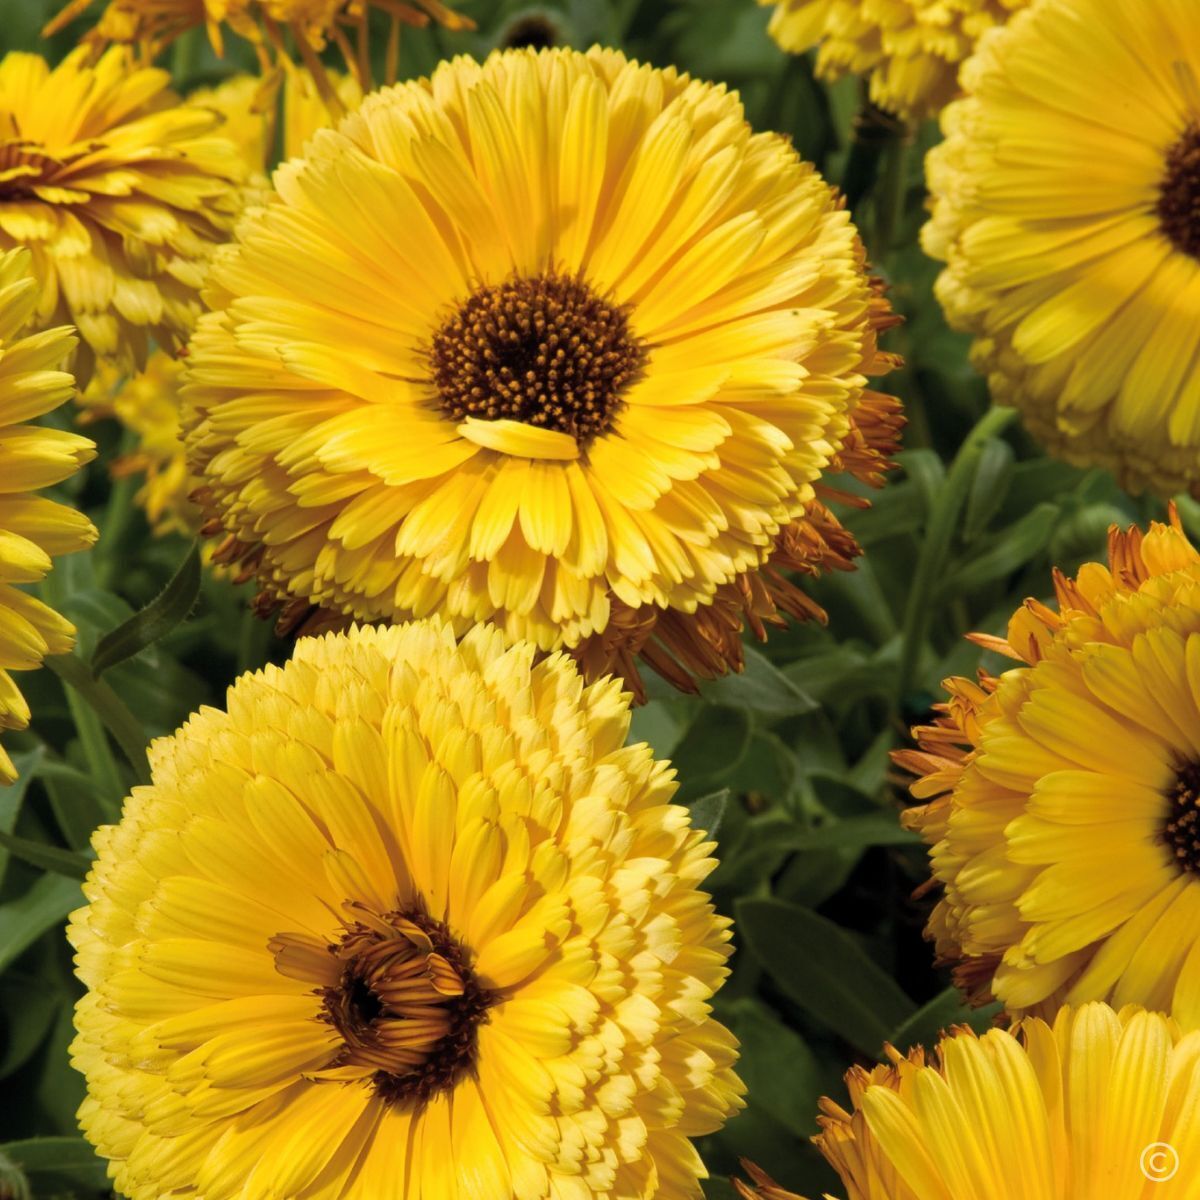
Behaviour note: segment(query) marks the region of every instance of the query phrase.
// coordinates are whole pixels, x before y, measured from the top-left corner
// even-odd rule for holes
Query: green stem
[[[178,36],[173,44],[170,69],[173,81],[177,88],[186,87],[194,72],[200,47],[199,38],[203,31],[199,28],[194,28]]]
[[[933,502],[932,511],[918,555],[904,616],[901,654],[893,700],[893,717],[898,718],[904,701],[913,684],[933,616],[932,603],[933,594],[943,574],[952,539],[981,454],[987,441],[1002,431],[1015,418],[1016,410],[1008,407],[993,407],[982,416],[961,446]]]
[[[124,784],[105,734],[106,728],[133,768],[137,783],[149,783],[150,779],[145,747],[146,738],[139,722],[107,682],[93,679],[87,665],[75,654],[46,657],[45,664],[63,680],[69,706],[92,774],[105,793],[119,796],[124,793]]]
[[[873,196],[874,223],[870,258],[874,264],[881,265],[886,261],[895,239],[895,234],[903,212],[906,195],[906,163],[909,144],[908,137],[903,135],[894,138],[886,147],[883,154],[883,170]]]

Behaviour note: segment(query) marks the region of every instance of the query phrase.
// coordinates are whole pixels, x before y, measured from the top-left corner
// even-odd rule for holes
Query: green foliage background
[[[884,385],[904,398],[909,420],[901,468],[868,508],[845,517],[867,552],[856,569],[814,582],[810,591],[830,614],[829,624],[796,627],[748,653],[748,671],[685,699],[658,685],[634,718],[634,734],[674,761],[699,824],[718,825],[721,866],[711,881],[719,906],[738,920],[733,976],[716,1005],[742,1041],[749,1109],[700,1147],[712,1173],[708,1196],[729,1198],[739,1155],[756,1160],[792,1189],[815,1196],[838,1183],[808,1142],[822,1093],[842,1097],[841,1073],[853,1061],[872,1062],[886,1040],[907,1046],[956,1021],[988,1022],[990,1013],[967,1014],[920,935],[929,902],[909,898],[925,875],[925,855],[895,819],[906,793],[889,768],[887,751],[905,742],[907,725],[926,717],[942,676],[975,671],[981,653],[961,637],[972,628],[998,632],[1025,595],[1047,596],[1051,563],[1069,570],[1103,551],[1106,527],[1162,514],[1162,505],[1125,497],[1104,472],[1081,472],[1046,459],[1015,424],[988,410],[986,386],[968,365],[965,339],[948,330],[930,290],[937,270],[916,244],[924,213],[921,155],[939,134],[929,123],[906,150],[894,139],[853,139],[860,90],[853,79],[831,86],[815,80],[809,60],[782,56],[765,34],[768,13],[750,0],[567,0],[535,7],[499,0],[466,0],[459,6],[479,21],[477,33],[411,32],[403,41],[403,74],[423,74],[451,53],[485,54],[519,25],[581,48],[598,41],[739,89],[754,127],[781,131],[851,198],[872,257],[906,323],[885,342],[907,361]],[[77,903],[92,828],[116,817],[134,775],[87,704],[46,668],[19,681],[36,715],[31,731],[8,738],[22,777],[0,799],[0,1198],[108,1196],[103,1167],[76,1133],[74,1116],[84,1085],[68,1064],[72,1006],[79,992],[61,927]],[[112,422],[93,426],[101,457],[63,490],[102,530],[95,551],[58,560],[45,592],[79,628],[78,657],[90,662],[98,641],[156,597],[190,551],[183,539],[154,540],[132,499],[138,481],[110,482],[105,465],[121,450],[123,432]],[[246,611],[247,592],[206,576],[188,620],[103,676],[147,738],[169,733],[199,704],[218,704],[236,673],[286,658],[287,648]],[[57,59],[75,43],[78,26],[43,44],[37,31],[58,0],[0,0],[0,49],[38,49]],[[194,36],[175,48],[168,61],[183,91],[253,65],[235,38],[223,63]],[[1184,520],[1199,529],[1197,506],[1182,500]]]

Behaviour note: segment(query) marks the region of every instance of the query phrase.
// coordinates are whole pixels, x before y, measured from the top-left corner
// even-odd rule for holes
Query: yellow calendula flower
[[[1075,464],[1107,466],[1129,490],[1149,488],[1165,495],[1200,486],[1200,368],[1195,332],[1200,320],[1200,28],[1193,0],[1050,0],[1040,3],[984,42],[962,75],[967,95],[944,114],[945,142],[928,157],[928,177],[935,204],[922,238],[928,253],[947,262],[936,291],[952,324],[976,335],[973,356],[998,401],[1019,406],[1032,431],[1056,454]]]
[[[73,1058],[89,1082],[80,1122],[129,1200],[284,1196],[298,1200],[381,1200],[384,1196],[698,1199],[704,1169],[688,1138],[714,1130],[741,1103],[734,1038],[710,1016],[709,1000],[727,973],[729,927],[698,888],[713,866],[712,844],[671,801],[674,774],[643,745],[624,747],[631,714],[615,680],[587,686],[562,654],[532,665],[533,646],[506,649],[498,632],[479,626],[458,645],[449,626],[421,622],[300,640],[288,665],[244,676],[229,690],[227,713],[207,707],[150,750],[153,782],[129,796],[121,823],[96,833],[97,859],[69,930],[87,993],[77,1007]]]
[[[834,193],[780,136],[752,134],[735,95],[672,71],[641,66],[613,51],[499,52],[482,66],[464,58],[443,64],[431,79],[374,93],[334,130],[317,132],[304,159],[279,168],[271,202],[249,214],[210,277],[210,306],[190,346],[184,427],[192,463],[207,485],[207,505],[229,535],[225,554],[258,563],[268,598],[301,615],[313,606],[371,621],[442,613],[461,631],[485,620],[546,650],[569,646],[593,677],[615,668],[637,688],[636,654],[683,686],[741,663],[740,629],[819,610],[778,572],[848,565],[858,548],[821,501],[822,476],[842,469],[878,483],[899,424],[896,402],[865,390],[868,375],[891,369],[875,335],[892,318],[864,270],[862,244]]]
[[[0,253],[0,730],[26,728],[31,713],[9,672],[37,668],[46,655],[68,653],[74,642],[74,627],[19,585],[33,584],[46,577],[54,557],[91,546],[97,537],[95,527],[80,513],[35,493],[68,477],[95,455],[93,442],[74,434],[26,423],[64,404],[75,393],[74,378],[60,368],[76,343],[68,327],[26,332],[38,309],[38,286],[31,273],[31,255],[22,249]],[[11,783],[15,776],[12,761],[0,746],[0,784]]]
[[[941,1039],[931,1062],[919,1048],[903,1056],[889,1048],[890,1063],[867,1070],[856,1066],[846,1076],[852,1107],[849,1112],[828,1098],[822,1102],[821,1131],[813,1140],[840,1176],[848,1200],[1191,1200],[1197,1193],[1196,1163],[1200,1162],[1200,1031],[1183,1034],[1171,1019],[1130,1005],[1118,1012],[1100,1002],[1058,1012],[1052,1024],[1030,1017],[1014,1033],[994,1028],[981,1036],[961,1027]],[[738,1185],[745,1200],[800,1200],[751,1168],[755,1186]]]
[[[263,68],[270,68],[278,59],[290,65],[289,39],[305,65],[325,89],[325,72],[317,56],[331,42],[341,50],[350,69],[361,73],[363,83],[369,74],[367,47],[369,19],[373,9],[391,17],[393,43],[401,25],[424,27],[432,20],[452,30],[473,30],[475,23],[440,0],[69,0],[42,32],[49,37],[89,10],[101,7],[97,23],[87,36],[87,41],[104,46],[114,42],[136,47],[142,60],[151,61],[178,36],[203,26],[216,53],[222,55],[226,30],[253,43]],[[395,47],[389,46],[389,57],[394,57]]]
[[[1074,580],[1055,574],[1057,612],[1031,599],[1012,617],[1006,639],[977,636],[977,641],[1022,663],[996,677],[947,680],[948,700],[935,724],[913,731],[922,749],[897,753],[898,763],[919,775],[912,794],[928,803],[905,813],[905,823],[920,832],[929,846],[933,879],[945,889],[928,926],[941,958],[957,964],[957,980],[979,1001],[996,996],[1013,1012],[1052,1013],[1060,1004],[1102,999],[1172,1012],[1186,1028],[1200,1027],[1200,697],[1200,557],[1177,525],[1155,524],[1144,535],[1137,529],[1110,535],[1109,566],[1087,563]]]
[[[144,511],[155,535],[178,533],[194,536],[201,523],[201,510],[188,498],[196,485],[189,473],[181,437],[178,393],[182,364],[162,351],[153,353],[144,372],[128,378],[112,367],[100,370],[79,400],[84,420],[112,416],[138,437],[136,446],[110,463],[113,477],[141,474],[145,478],[134,499]]]
[[[768,31],[783,50],[797,54],[818,46],[817,71],[823,78],[836,79],[848,73],[868,76],[870,99],[878,106],[905,119],[919,119],[935,113],[959,93],[958,70],[985,31],[1004,23],[1014,11],[1026,6],[1030,0],[759,0],[760,4],[774,6]]]
[[[150,339],[175,350],[182,346],[199,310],[198,292],[204,265],[216,245],[228,237],[242,199],[240,162],[227,141],[213,133],[220,121],[212,112],[178,105],[165,71],[132,66],[124,50],[113,48],[92,65],[87,48],[79,48],[53,69],[38,55],[13,52],[0,61],[0,251],[22,244],[30,249],[41,294],[35,319],[41,328],[68,322],[76,325],[82,340],[74,368],[82,386],[87,384],[96,358],[111,360],[129,371],[145,364]]]

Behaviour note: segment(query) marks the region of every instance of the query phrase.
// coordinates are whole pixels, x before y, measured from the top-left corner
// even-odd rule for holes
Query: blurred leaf
[[[754,898],[739,901],[736,912],[741,938],[784,993],[809,1014],[864,1053],[876,1056],[889,1035],[909,1019],[916,1007],[887,973],[874,964],[853,937],[838,925],[809,909],[775,900]]]
[[[40,877],[25,894],[0,906],[0,971],[6,967],[45,932],[59,924],[73,909],[81,904],[83,897],[78,881],[56,874],[47,874]]]
[[[194,541],[183,561],[162,592],[145,607],[99,640],[91,660],[92,677],[98,679],[106,670],[136,655],[164,637],[189,616],[199,596],[201,577],[199,543]]]
[[[678,714],[670,701],[653,699],[632,710],[629,743],[647,742],[657,758],[670,757],[686,727],[686,723]]]
[[[82,1137],[46,1137],[10,1142],[0,1146],[0,1155],[21,1169],[30,1180],[37,1183],[36,1196],[48,1195],[54,1189],[71,1188],[94,1192],[108,1187],[106,1165]]]
[[[985,443],[975,470],[975,474],[967,499],[962,529],[962,537],[965,542],[973,541],[987,526],[1006,498],[1013,473],[1014,452],[1007,442],[999,438],[992,438]]]
[[[70,878],[84,880],[92,862],[88,856],[35,841],[0,832],[0,845],[11,854],[36,867]]]
[[[739,1200],[737,1192],[727,1177],[721,1176],[712,1176],[702,1181],[702,1188],[705,1200]]]
[[[0,1041],[0,1079],[4,1078],[22,1066],[44,1040],[58,1012],[58,998],[52,993],[46,994],[40,990],[40,982],[29,977],[12,973],[0,979],[0,1012],[3,1016]],[[32,1003],[30,997],[38,993],[38,1002]]]
[[[902,828],[897,819],[881,815],[869,815],[834,821],[814,829],[798,829],[777,834],[775,844],[779,848],[794,851],[809,851],[831,849],[856,849],[879,845],[907,845],[921,843],[918,835]]]
[[[751,646],[745,646],[745,667],[742,672],[729,674],[703,684],[701,690],[702,699],[711,703],[743,707],[772,718],[786,717],[813,711],[818,707],[817,702],[759,651]]]
[[[65,763],[45,762],[40,771],[40,779],[49,797],[55,817],[64,838],[72,849],[81,850],[90,844],[91,835],[99,825],[118,816],[120,810],[114,805],[106,806],[100,799],[90,778],[84,773]]]
[[[691,802],[688,807],[693,827],[704,831],[710,839],[716,839],[730,796],[730,788],[723,788]]]
[[[1056,504],[1042,503],[1018,521],[990,538],[986,546],[962,562],[942,582],[936,593],[940,599],[975,591],[1014,572],[1044,550],[1059,518],[1060,510]]]
[[[728,1023],[741,1044],[739,1072],[747,1086],[750,1102],[762,1108],[798,1137],[807,1137],[816,1132],[817,1103],[825,1086],[823,1072],[803,1038],[781,1022],[761,1002],[744,998],[736,1002],[727,1012]]]
[[[973,1008],[967,1005],[960,990],[955,987],[949,987],[925,1004],[894,1030],[886,1040],[902,1052],[920,1044],[928,1048],[933,1046],[941,1033],[956,1025],[967,1025],[979,1032],[991,1026],[1000,1006],[992,1005],[982,1008]]]
[[[0,787],[0,833],[9,835],[13,831],[29,786],[44,758],[44,750],[40,747],[22,754],[14,754],[10,757],[17,772],[17,781],[7,787]],[[9,856],[8,850],[0,842],[0,882],[4,878]]]
[[[750,741],[751,724],[743,709],[712,706],[701,711],[673,753],[672,761],[678,768],[682,777],[696,783],[726,775],[736,767],[745,754]]]

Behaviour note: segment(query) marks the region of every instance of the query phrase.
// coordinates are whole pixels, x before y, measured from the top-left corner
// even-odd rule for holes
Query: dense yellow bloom
[[[852,1104],[850,1113],[828,1099],[822,1102],[821,1132],[813,1139],[842,1179],[848,1200],[1194,1200],[1200,1186],[1195,1164],[1200,1162],[1200,1032],[1182,1033],[1170,1018],[1131,1006],[1116,1012],[1099,1002],[1060,1012],[1050,1025],[1035,1017],[1021,1023],[1015,1035],[997,1028],[979,1036],[964,1028],[942,1038],[931,1064],[919,1048],[903,1056],[889,1048],[890,1063],[867,1070],[856,1066],[846,1076]],[[800,1200],[753,1169],[756,1188],[740,1187],[747,1200]]]
[[[94,456],[94,444],[77,435],[25,423],[57,408],[74,394],[73,376],[59,369],[76,342],[69,328],[55,328],[32,334],[24,333],[38,308],[38,291],[27,250],[13,250],[0,254],[0,730],[25,728],[31,712],[9,672],[36,668],[47,654],[63,654],[72,648],[75,631],[69,622],[19,586],[44,579],[55,556],[85,548],[95,542],[96,530],[82,514],[34,493],[63,480]],[[13,764],[0,746],[0,785],[15,779]]]
[[[614,51],[496,53],[482,67],[465,58],[442,64],[431,79],[374,93],[335,130],[318,132],[305,159],[279,168],[271,201],[248,215],[209,278],[210,306],[190,346],[184,426],[191,459],[230,538],[227,552],[259,563],[266,590],[300,612],[312,605],[372,621],[441,612],[461,631],[483,620],[545,648],[572,647],[593,677],[615,667],[636,686],[635,652],[686,686],[690,674],[712,675],[740,662],[739,628],[816,608],[764,562],[813,572],[829,562],[844,566],[858,549],[817,498],[822,475],[843,468],[878,483],[898,425],[894,401],[864,391],[866,376],[892,367],[875,343],[888,311],[864,271],[860,240],[833,192],[780,136],[751,134],[736,96],[674,72],[637,65]]]
[[[1055,453],[1076,464],[1109,466],[1127,489],[1151,488],[1164,494],[1200,487],[1200,354],[1195,335],[1200,319],[1200,27],[1193,0],[1048,0],[1018,17],[983,44],[962,75],[967,96],[945,112],[946,139],[927,159],[935,212],[922,237],[929,253],[948,262],[936,289],[951,323],[975,335],[974,358],[998,401],[1018,405],[1034,433]]]
[[[1028,4],[1030,0],[759,0],[760,4],[775,5],[768,31],[784,50],[797,54],[818,45],[817,74],[832,80],[848,73],[868,76],[870,97],[876,105],[905,118],[920,118],[937,112],[959,92],[959,64],[971,54],[982,34]]]
[[[22,244],[30,248],[41,293],[36,318],[40,327],[72,322],[83,340],[74,366],[82,386],[90,378],[94,358],[112,359],[128,370],[145,364],[149,339],[174,350],[182,346],[199,310],[198,293],[203,265],[217,243],[227,239],[242,198],[239,163],[226,140],[212,134],[219,122],[211,112],[177,105],[166,71],[132,67],[125,52],[115,47],[90,66],[87,48],[79,48],[53,69],[38,55],[13,52],[0,61],[0,251]]]
[[[202,522],[199,508],[188,498],[196,485],[189,474],[181,436],[178,393],[182,364],[162,351],[153,353],[144,372],[129,378],[112,368],[101,369],[79,401],[86,418],[113,416],[137,436],[137,446],[111,463],[111,471],[115,478],[138,473],[145,476],[134,500],[145,512],[154,534],[163,535],[176,532],[194,536]]]
[[[398,24],[425,26],[431,19],[453,30],[472,30],[474,23],[439,0],[70,0],[42,32],[49,36],[101,2],[104,8],[87,39],[102,46],[113,42],[137,47],[142,60],[151,61],[178,36],[204,25],[215,52],[222,55],[225,29],[251,42],[258,51],[261,64],[268,68],[277,56],[290,65],[286,34],[290,36],[306,64],[323,83],[325,74],[316,56],[331,41],[341,49],[350,68],[367,73],[365,48],[370,9],[381,10],[392,18],[394,40]]]
[[[728,926],[698,887],[714,865],[711,842],[672,804],[673,772],[643,745],[624,748],[630,712],[615,680],[585,687],[571,661],[559,654],[532,666],[533,646],[505,649],[498,631],[479,626],[457,646],[449,627],[423,622],[300,640],[288,665],[243,677],[228,692],[228,713],[206,708],[151,748],[152,783],[129,796],[122,822],[95,835],[98,857],[69,930],[87,995],[79,1002],[74,1059],[89,1081],[80,1120],[129,1199],[381,1200],[385,1197],[562,1200],[699,1197],[704,1168],[687,1138],[714,1130],[740,1102],[734,1038],[710,1016],[709,999],[727,974]]]
[[[928,926],[941,958],[958,963],[958,981],[981,1000],[993,993],[1012,1010],[1051,1014],[1058,1005],[1100,999],[1172,1012],[1186,1028],[1200,1027],[1200,557],[1177,526],[1153,525],[1145,536],[1139,530],[1111,534],[1109,566],[1087,563],[1074,580],[1055,575],[1058,613],[1031,599],[1012,617],[1006,639],[976,639],[1024,664],[998,676],[946,681],[950,698],[935,726],[914,730],[922,749],[898,753],[897,762],[922,776],[912,786],[913,795],[930,802],[904,815],[930,846],[933,877],[945,887]]]

